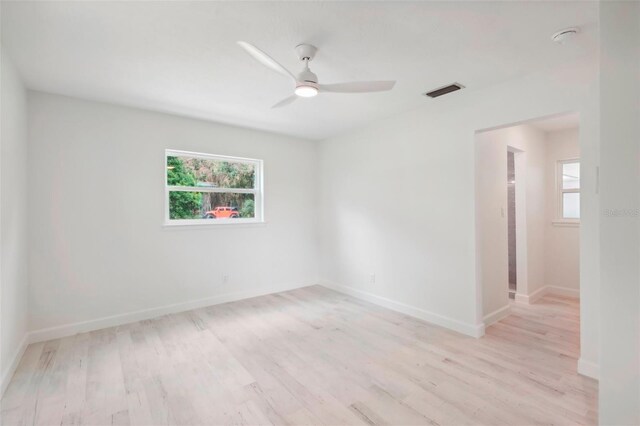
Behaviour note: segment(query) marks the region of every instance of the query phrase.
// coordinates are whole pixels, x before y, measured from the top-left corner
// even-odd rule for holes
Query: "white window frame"
[[[258,224],[264,222],[263,160],[210,154],[170,149],[165,150],[163,169],[165,192],[165,218],[164,225],[169,226],[200,225],[216,226],[225,225]],[[240,163],[250,164],[254,165],[255,173],[254,188],[226,188],[204,187],[169,186],[167,182],[167,157],[174,156]],[[174,191],[193,192],[224,193],[241,193],[254,194],[255,217],[251,218],[191,219],[170,219],[169,193]]]
[[[576,225],[580,225],[580,218],[565,218],[563,215],[563,204],[564,200],[563,195],[566,193],[576,193],[580,194],[581,190],[581,177],[579,187],[576,189],[567,189],[563,188],[563,166],[566,164],[576,163],[580,164],[580,158],[569,158],[571,159],[558,160],[556,166],[556,183],[557,201],[556,218],[555,224]],[[580,195],[580,202],[582,198]],[[582,203],[580,203],[581,207]]]

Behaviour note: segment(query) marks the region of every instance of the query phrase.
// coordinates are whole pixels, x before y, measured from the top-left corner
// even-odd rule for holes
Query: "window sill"
[[[163,224],[163,228],[168,229],[178,229],[201,228],[250,228],[263,227],[267,225],[267,221],[253,220],[247,221],[221,221],[214,223],[207,221],[199,221],[186,223],[176,222],[166,222]]]
[[[578,221],[558,220],[554,221],[552,221],[552,226],[563,227],[578,227],[580,226],[580,222]]]

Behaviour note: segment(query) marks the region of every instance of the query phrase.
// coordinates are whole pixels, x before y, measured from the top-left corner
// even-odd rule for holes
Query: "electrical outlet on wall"
[[[229,281],[229,274],[223,274],[222,277],[222,282],[224,283],[228,283]]]
[[[375,282],[376,278],[375,273],[371,273],[370,275],[369,273],[369,284],[375,284]]]

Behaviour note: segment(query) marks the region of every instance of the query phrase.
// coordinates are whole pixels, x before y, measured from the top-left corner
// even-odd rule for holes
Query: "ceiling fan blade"
[[[272,106],[272,108],[278,108],[286,106],[294,102],[298,97],[297,95],[293,95],[286,98]]]
[[[394,86],[396,82],[394,81],[369,81],[365,82],[350,82],[331,84],[323,84],[319,85],[320,92],[347,93],[357,93],[378,92],[391,90]]]
[[[296,77],[289,71],[276,61],[267,54],[255,46],[249,43],[242,41],[236,42],[248,53],[255,59],[267,67],[281,74],[289,77],[296,81]]]

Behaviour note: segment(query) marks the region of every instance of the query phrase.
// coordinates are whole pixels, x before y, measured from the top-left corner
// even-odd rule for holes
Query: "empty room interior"
[[[636,1],[8,1],[0,1],[0,425],[640,425],[640,2]]]

